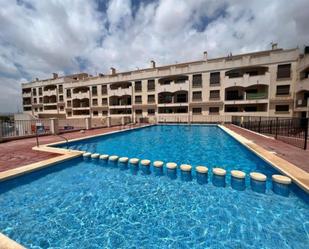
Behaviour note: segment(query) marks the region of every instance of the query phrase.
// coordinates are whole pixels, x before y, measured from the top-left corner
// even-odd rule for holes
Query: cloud
[[[252,1],[240,0],[231,1],[223,0],[197,0],[193,1],[177,0],[132,1],[128,0],[112,0],[108,1],[98,0],[53,0],[49,1],[33,0],[24,0],[12,1],[0,0],[0,87],[5,94],[0,95],[0,111],[15,111],[20,103],[20,79],[30,80],[36,77],[42,78],[49,77],[52,72],[67,73],[86,71],[92,74],[100,72],[107,72],[111,66],[115,67],[119,70],[129,70],[148,66],[149,61],[154,58],[158,65],[202,58],[202,52],[207,50],[210,57],[223,56],[230,52],[236,53],[267,49],[272,41],[278,42],[281,47],[289,48],[298,46],[302,47],[309,39],[309,31],[307,10],[309,6],[309,2],[305,0],[290,1],[286,0],[275,0],[271,1],[261,0]]]

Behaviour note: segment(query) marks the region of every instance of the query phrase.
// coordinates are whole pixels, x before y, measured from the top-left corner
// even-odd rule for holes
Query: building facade
[[[302,52],[298,49],[278,49],[274,44],[271,50],[237,55],[230,55],[226,57],[208,59],[205,51],[203,60],[157,67],[153,60],[150,67],[133,71],[118,73],[113,67],[110,74],[94,76],[83,73],[60,77],[55,73],[51,79],[33,81],[22,85],[23,111],[36,117],[43,118],[53,117],[66,118],[97,117],[116,116],[151,117],[175,115],[182,116],[209,116],[213,115],[246,116],[269,116],[304,117],[308,116],[309,78],[309,53]]]

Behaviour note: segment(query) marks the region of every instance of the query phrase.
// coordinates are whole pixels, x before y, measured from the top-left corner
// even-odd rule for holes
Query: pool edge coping
[[[280,157],[263,148],[252,141],[233,131],[223,125],[218,125],[219,129],[220,128],[252,152],[259,157],[265,161],[281,173],[285,174],[292,179],[295,184],[296,184],[308,194],[309,194],[309,173],[308,173],[295,165]]]

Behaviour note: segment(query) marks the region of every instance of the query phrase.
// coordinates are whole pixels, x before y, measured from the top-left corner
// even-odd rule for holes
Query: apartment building
[[[109,75],[92,76],[85,73],[74,74],[60,77],[54,73],[52,79],[36,80],[22,85],[23,111],[39,118],[53,117],[68,118],[118,116],[147,117],[178,115],[192,116],[190,115],[269,116],[303,116],[308,116],[309,78],[309,52],[307,47],[304,52],[297,49],[279,49],[275,43],[270,50],[209,59],[205,51],[202,60],[163,66],[157,66],[153,60],[148,68],[125,72],[118,72],[112,67]]]

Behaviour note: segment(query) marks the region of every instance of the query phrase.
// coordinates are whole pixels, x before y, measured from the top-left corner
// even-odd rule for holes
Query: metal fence
[[[31,136],[38,135],[44,135],[49,134],[51,133],[50,128],[50,120],[46,119],[41,119],[37,120],[16,120],[4,121],[0,121],[0,124],[1,134],[3,138],[14,138]]]
[[[259,133],[268,135],[272,136],[277,139],[287,143],[306,150],[307,149],[308,127],[308,118],[296,118],[274,117],[246,117],[232,116],[232,123],[239,126]]]
[[[231,123],[232,119],[232,117],[227,115],[189,115],[185,114],[175,115],[167,114],[169,115],[158,115],[157,118],[157,122],[160,123],[182,123],[211,124],[230,123]]]

